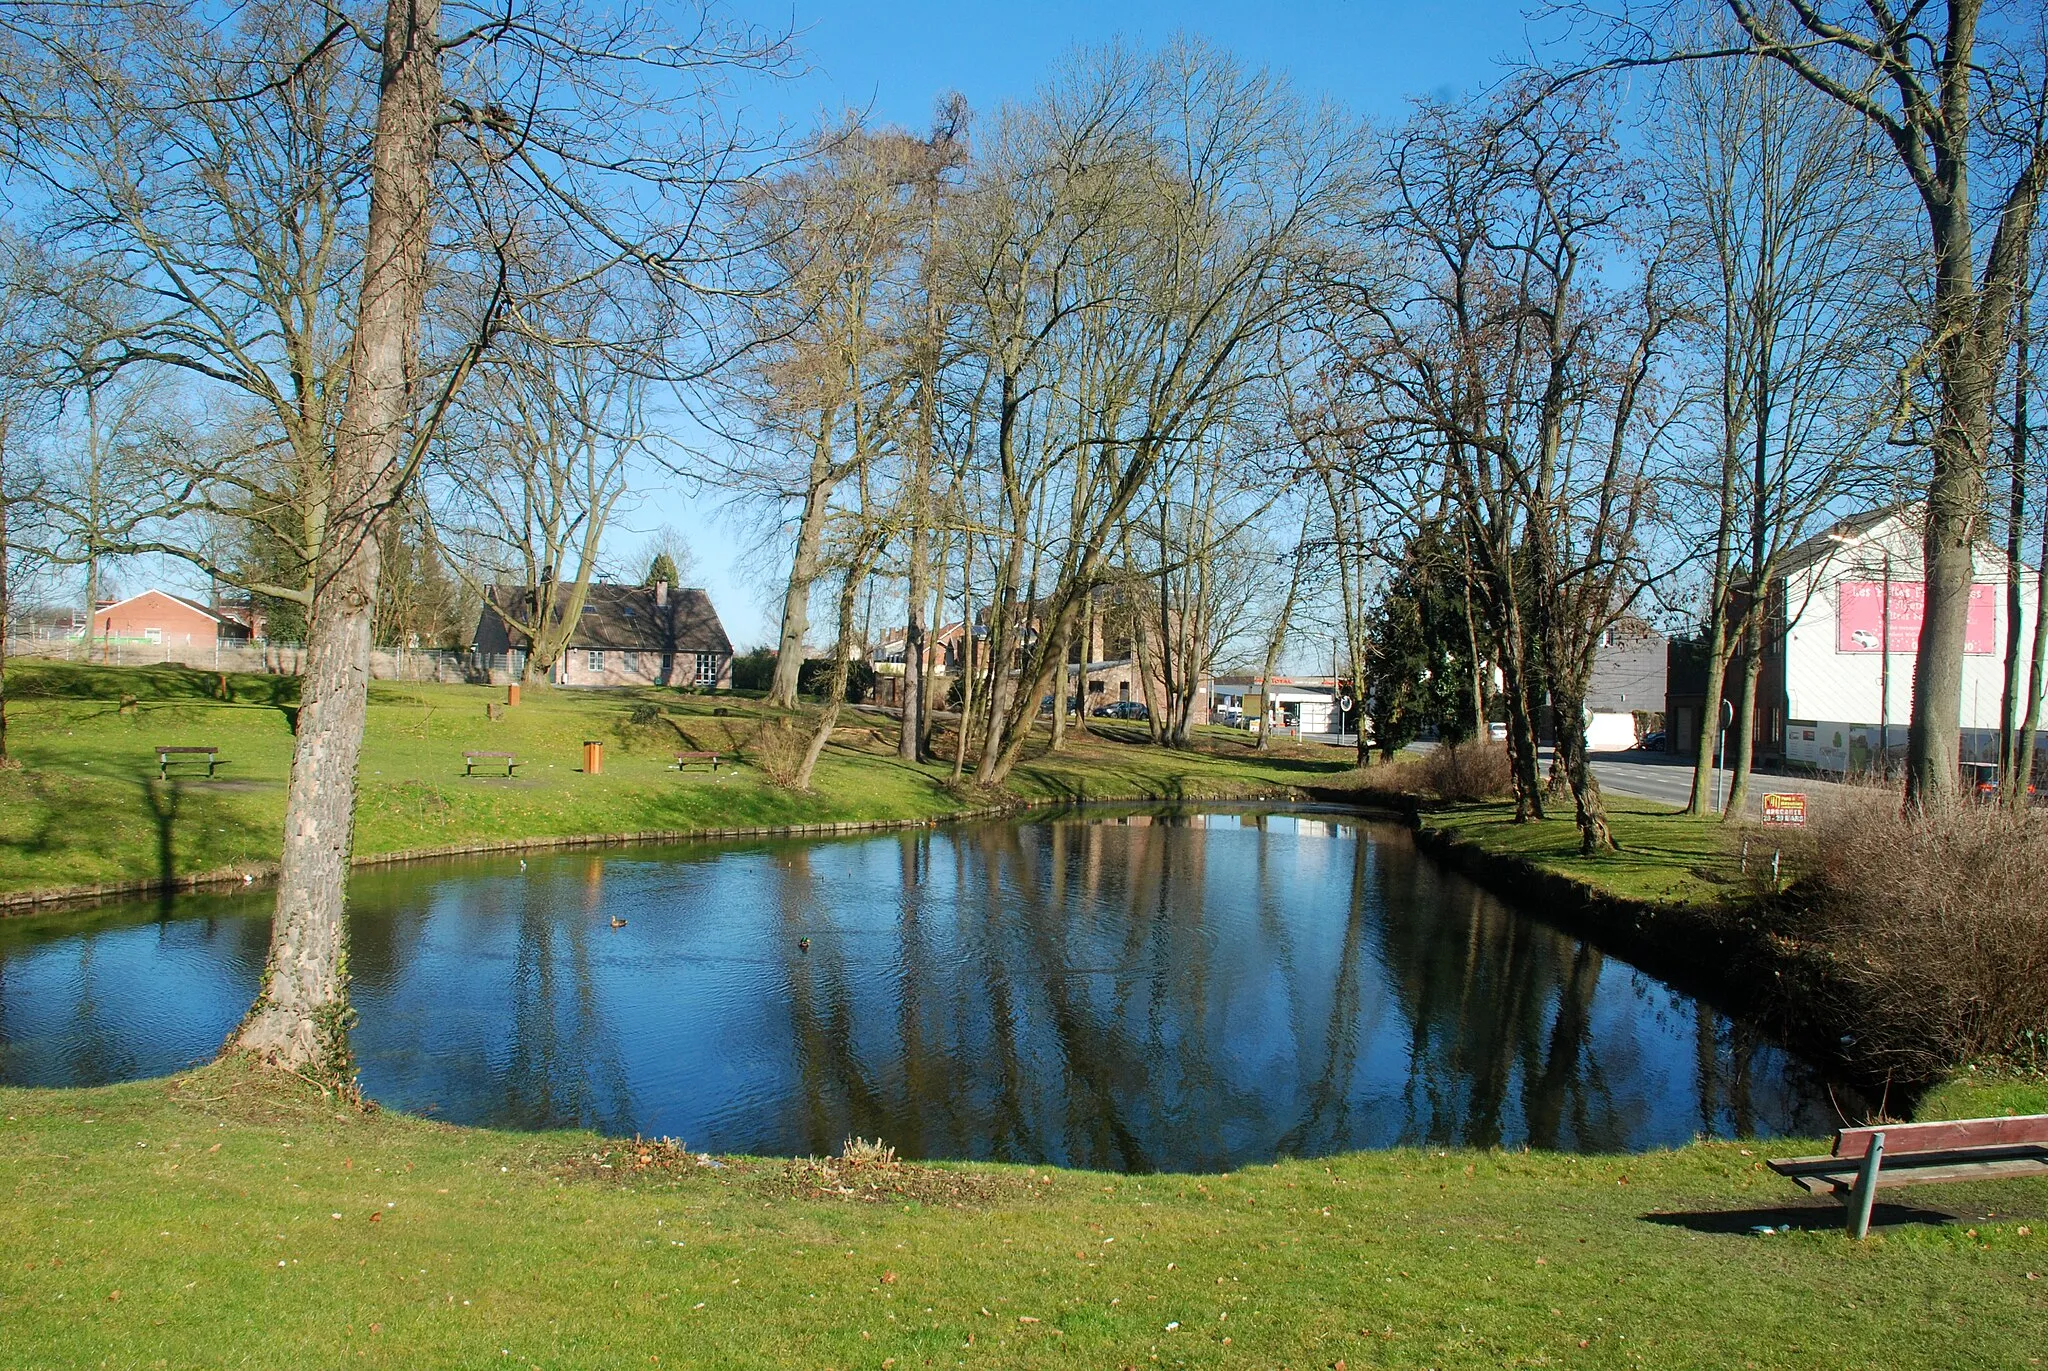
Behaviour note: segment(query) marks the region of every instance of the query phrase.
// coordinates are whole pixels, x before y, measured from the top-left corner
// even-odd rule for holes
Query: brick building
[[[638,686],[659,685],[730,689],[733,647],[705,591],[694,588],[670,588],[665,582],[645,587],[600,583],[589,586],[582,609],[553,671],[554,684],[568,687]],[[512,670],[531,650],[531,637],[515,623],[532,621],[533,586],[493,586],[481,611],[472,650],[488,670]]]

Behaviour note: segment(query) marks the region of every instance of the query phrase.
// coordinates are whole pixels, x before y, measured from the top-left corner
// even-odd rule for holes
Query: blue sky
[[[852,107],[921,132],[939,94],[958,89],[979,113],[1030,95],[1064,52],[1119,37],[1149,47],[1177,32],[1195,33],[1249,61],[1286,72],[1305,95],[1328,98],[1377,121],[1395,121],[1414,97],[1454,98],[1482,89],[1498,78],[1503,62],[1527,53],[1530,33],[1520,7],[1510,3],[1341,0],[1275,5],[1200,3],[1026,3],[997,6],[964,1],[899,0],[895,3],[801,4],[787,12],[737,0],[737,12],[763,25],[794,24],[807,70],[800,78],[747,92],[751,121],[807,128]],[[732,638],[743,647],[769,640],[772,617],[764,587],[773,584],[773,568],[743,575],[759,551],[756,536],[718,517],[715,499],[651,486],[613,539],[620,550],[637,548],[647,528],[666,521],[683,534],[696,555],[695,579],[709,589]]]

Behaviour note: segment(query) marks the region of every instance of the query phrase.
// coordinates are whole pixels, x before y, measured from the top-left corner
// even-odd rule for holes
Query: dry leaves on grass
[[[556,1160],[547,1168],[559,1176],[620,1181],[649,1178],[743,1186],[779,1198],[875,1203],[917,1203],[975,1208],[1033,1192],[1031,1178],[897,1160],[893,1150],[878,1143],[849,1148],[850,1155],[830,1158],[799,1158],[782,1161],[716,1157],[689,1149],[679,1140],[638,1138]]]

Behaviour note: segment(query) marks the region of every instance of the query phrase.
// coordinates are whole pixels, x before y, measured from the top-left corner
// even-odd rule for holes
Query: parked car
[[[1506,722],[1496,722],[1488,724],[1488,736],[1490,741],[1497,742],[1503,742],[1507,741],[1508,732]]]
[[[1644,735],[1638,745],[1638,750],[1661,752],[1666,750],[1666,733],[1662,730],[1652,730]]]
[[[1999,792],[2000,782],[1998,767],[1994,763],[1978,762],[1965,762],[1960,765],[1963,794],[1985,801],[1993,800]],[[2026,787],[2026,794],[2031,797],[2037,792],[2030,782]]]
[[[1116,701],[1096,708],[1092,712],[1094,717],[1142,721],[1149,718],[1149,708],[1141,701]]]

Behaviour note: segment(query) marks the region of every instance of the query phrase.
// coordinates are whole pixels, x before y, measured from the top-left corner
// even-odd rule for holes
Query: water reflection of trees
[[[1201,1167],[1399,1142],[1627,1148],[1686,1135],[1829,1125],[1825,1084],[1758,1034],[1437,871],[1402,837],[1318,819],[995,823],[882,838],[631,859],[538,858],[525,876],[487,867],[363,874],[352,891],[352,960],[365,1013],[365,1083],[392,1103],[481,1122],[677,1131],[699,1146],[826,1151],[850,1133],[886,1137],[908,1155],[987,1156],[1125,1168]],[[266,945],[261,918],[152,920],[148,956],[134,927],[0,943],[0,1042],[35,1035],[36,1078],[84,1083],[150,1070],[150,1024],[163,1021],[153,969],[225,954],[251,984]],[[21,992],[24,977],[76,993]]]
[[[821,1150],[851,1132],[883,1134],[910,1154],[995,1156],[1127,1169],[1224,1166],[1254,1155],[1307,1154],[1397,1142],[1597,1148],[1633,1146],[1667,1124],[1670,1107],[1697,1109],[1700,1132],[1754,1129],[1755,1061],[1769,1046],[1705,1011],[1689,1033],[1656,1022],[1648,1007],[1626,1004],[1601,954],[1443,874],[1400,841],[1300,837],[1290,824],[1202,834],[1156,822],[994,825],[900,838],[887,889],[869,892],[895,913],[892,966],[850,966],[835,941],[796,964],[789,1020],[805,1070],[795,1087],[806,1145]],[[783,883],[785,930],[792,942],[819,905],[846,897],[799,880],[795,862]],[[1304,845],[1326,842],[1328,856],[1303,879]],[[1697,1101],[1665,1097],[1666,1081],[1698,1087]]]

